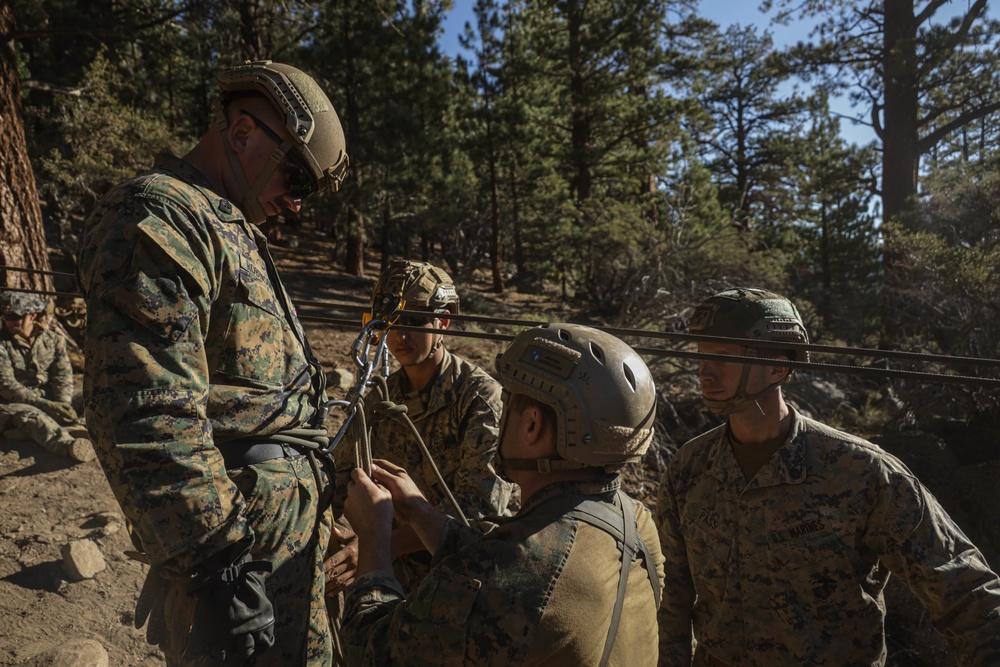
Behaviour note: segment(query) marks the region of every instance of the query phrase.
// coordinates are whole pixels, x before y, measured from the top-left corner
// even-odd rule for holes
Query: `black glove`
[[[263,578],[259,573],[272,571],[271,563],[264,561],[251,561],[249,553],[253,537],[244,539],[203,562],[188,591],[197,597],[192,629],[183,657],[184,662],[208,657],[208,663],[233,667],[244,664],[254,652],[274,645],[274,615],[272,605],[266,596]]]

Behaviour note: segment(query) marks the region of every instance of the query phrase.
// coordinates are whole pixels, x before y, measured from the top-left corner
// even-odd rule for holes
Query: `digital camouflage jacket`
[[[12,335],[4,328],[0,327],[0,401],[10,404],[14,403],[36,405],[44,400],[71,403],[73,391],[73,374],[64,339],[58,332],[48,329],[36,321],[35,328],[38,333],[29,341],[19,336]]]
[[[136,530],[152,563],[177,576],[215,551],[249,534],[243,498],[229,477],[216,443],[252,436],[267,436],[283,429],[307,426],[315,410],[321,370],[311,362],[303,330],[277,277],[263,236],[230,201],[215,193],[201,174],[184,161],[173,157],[151,171],[115,188],[99,205],[87,221],[79,249],[79,278],[87,300],[86,365],[84,393],[87,423],[113,492]]]
[[[678,449],[659,485],[657,519],[665,563],[665,589],[661,612],[661,664],[679,667],[693,665],[842,667],[883,665],[885,661],[883,590],[891,571],[924,603],[935,626],[949,638],[966,665],[1000,665],[1000,582],[983,557],[933,497],[899,460],[868,442],[796,414],[789,439],[748,484],[733,454],[726,424],[696,438]],[[698,649],[692,664],[692,623]]]
[[[617,596],[621,555],[614,538],[602,529],[553,511],[563,495],[582,495],[610,503],[619,484],[618,477],[604,482],[555,483],[537,492],[513,518],[505,518],[485,533],[448,521],[429,575],[405,598],[400,585],[390,573],[374,572],[362,576],[348,589],[344,628],[347,636],[349,664],[370,666],[409,665],[472,665],[481,666],[538,665],[571,667],[599,665]],[[642,556],[631,562],[621,621],[608,664],[623,667],[653,667],[657,662],[655,597]],[[648,548],[662,582],[662,560],[651,515],[640,503],[628,498],[638,523],[638,532]]]
[[[446,350],[432,383],[423,391],[404,393],[405,374],[401,368],[387,377],[390,401],[407,406],[407,414],[425,442],[445,481],[469,520],[506,513],[513,486],[497,477],[492,464],[502,408],[499,383],[477,366]],[[455,515],[437,479],[409,429],[395,419],[381,418],[372,430],[371,445],[373,457],[386,459],[404,467],[433,506],[447,513]],[[338,452],[338,475],[343,483],[337,486],[341,504],[345,493],[353,464],[351,447],[339,447]]]

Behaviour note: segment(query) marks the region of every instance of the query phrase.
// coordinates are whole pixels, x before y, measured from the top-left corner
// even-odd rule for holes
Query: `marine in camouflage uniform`
[[[501,408],[501,386],[482,369],[445,349],[441,336],[433,337],[432,330],[449,327],[448,315],[459,312],[459,298],[451,278],[441,268],[422,262],[397,260],[382,274],[373,291],[373,300],[387,293],[397,293],[405,299],[406,309],[432,312],[441,317],[404,316],[404,322],[428,328],[428,333],[389,329],[388,346],[402,366],[387,377],[388,399],[407,408],[407,414],[426,445],[440,473],[467,519],[474,520],[487,516],[510,516],[512,485],[498,477],[492,462],[496,447]],[[407,425],[396,419],[378,416],[370,437],[373,457],[387,459],[405,468],[432,504],[445,513],[456,514],[431,466]],[[394,572],[406,590],[411,590],[429,571],[430,555],[423,550],[402,554],[393,562]],[[339,447],[337,454],[338,477],[336,510],[338,517],[354,462],[351,447]]]
[[[186,158],[163,157],[154,169],[113,189],[88,218],[79,249],[79,277],[88,305],[85,388],[86,417],[109,483],[152,567],[146,589],[166,596],[152,603],[144,592],[137,611],[140,623],[150,609],[149,639],[164,649],[168,664],[200,664],[203,657],[246,655],[252,664],[328,665],[330,642],[323,593],[322,556],[329,538],[329,520],[321,514],[331,491],[314,458],[275,436],[311,426],[324,395],[324,379],[257,226],[265,211],[284,206],[296,210],[310,191],[336,188],[346,165],[342,129],[329,100],[309,77],[291,67],[263,61],[225,71],[218,78],[226,102],[216,115],[218,123]],[[278,102],[290,87],[308,105],[292,117],[309,120],[309,134],[284,125]],[[310,173],[312,187],[302,191],[292,166]],[[256,561],[270,563],[270,575],[264,578]],[[312,138],[296,144],[296,135]]]
[[[700,370],[703,391],[713,411],[730,416],[727,423],[681,446],[660,482],[656,518],[665,559],[665,590],[661,615],[661,666],[717,665],[768,667],[787,665],[818,667],[878,666],[886,662],[884,585],[894,572],[925,605],[936,628],[943,632],[966,665],[1000,665],[1000,581],[976,548],[933,497],[901,462],[872,444],[802,416],[783,402],[780,385],[789,375],[786,367],[702,360]],[[713,354],[782,357],[808,360],[802,348],[782,352],[772,345],[809,342],[798,312],[785,298],[763,290],[741,289],[721,293],[702,304],[692,318],[690,331],[706,336],[699,350]],[[712,336],[760,339],[761,346],[711,341]],[[692,656],[692,629],[697,645]]]
[[[64,427],[79,425],[79,420],[71,404],[73,396],[73,374],[63,335],[47,328],[44,322],[36,318],[46,310],[46,301],[40,297],[26,293],[4,291],[0,296],[0,315],[5,320],[0,332],[0,430],[5,429],[8,436],[15,434],[29,438],[50,452],[84,462],[95,458],[90,440],[75,436]]]
[[[505,402],[501,440],[502,468],[521,487],[525,504],[514,517],[468,528],[430,506],[404,471],[384,461],[372,474],[388,491],[378,488],[362,471],[355,471],[346,508],[360,535],[360,577],[348,591],[345,623],[350,665],[590,665],[653,666],[657,662],[656,611],[662,586],[662,560],[650,512],[619,490],[621,465],[641,457],[651,438],[656,394],[648,369],[629,347],[608,334],[576,325],[558,324],[521,333],[497,362],[501,380],[512,396]],[[415,522],[417,531],[435,553],[431,572],[409,595],[386,567],[389,561],[384,537],[393,512]]]
[[[387,381],[390,400],[407,408],[407,414],[421,435],[443,478],[468,519],[473,520],[488,516],[509,514],[508,507],[513,486],[498,477],[492,465],[501,410],[501,386],[482,369],[445,350],[436,379],[423,391],[405,391],[406,379],[402,370],[391,373]],[[371,439],[373,456],[389,460],[406,468],[431,503],[443,512],[455,513],[429,463],[417,445],[408,427],[395,420],[385,418],[374,426]],[[429,553],[402,555],[394,561],[394,570],[405,589],[410,590],[429,570]],[[347,460],[351,452],[346,446],[338,451],[338,494],[345,496],[353,461]]]

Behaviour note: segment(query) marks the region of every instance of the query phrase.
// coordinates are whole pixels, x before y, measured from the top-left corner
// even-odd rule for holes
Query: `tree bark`
[[[50,267],[36,184],[28,154],[24,131],[20,97],[20,87],[13,41],[9,36],[13,33],[14,19],[12,10],[7,0],[0,0],[0,47],[0,265],[47,271]],[[4,286],[52,290],[52,281],[49,275],[0,269]]]
[[[916,193],[919,161],[918,117],[919,113],[918,98],[917,24],[912,0],[885,0],[885,26],[883,34],[884,99],[883,162],[882,185],[883,221],[897,220],[905,211],[908,204]]]

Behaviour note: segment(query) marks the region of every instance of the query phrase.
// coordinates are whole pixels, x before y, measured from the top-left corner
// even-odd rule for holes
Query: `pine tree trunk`
[[[883,161],[882,180],[883,220],[890,221],[898,218],[905,210],[912,197],[916,194],[919,159],[918,136],[918,120],[917,61],[916,46],[917,28],[912,0],[885,0],[884,59]]]
[[[912,0],[885,0],[885,26],[883,34],[884,100],[882,149],[882,221],[905,222],[905,213],[916,193],[919,160],[916,35],[917,29]],[[900,282],[898,265],[901,260],[891,235],[886,231],[883,251],[882,334],[882,345],[890,345],[893,337],[902,333],[892,288]]]
[[[49,270],[49,263],[37,189],[27,150],[22,117],[19,81],[13,39],[0,44],[0,265],[40,270]],[[4,286],[52,290],[52,282],[50,276],[0,269]],[[2,0],[0,4],[0,35],[10,35],[15,24],[10,3]]]

